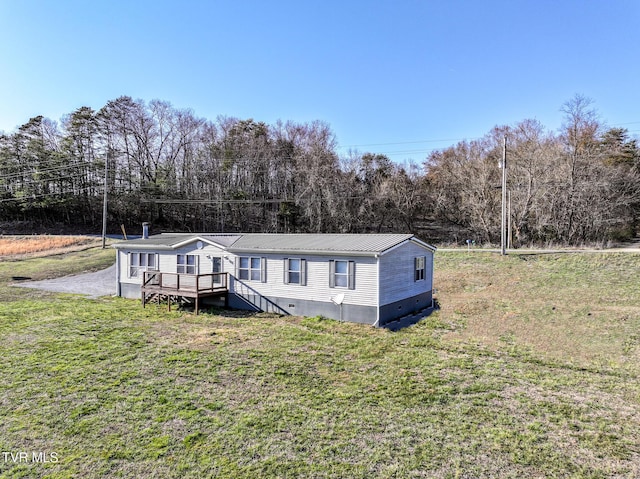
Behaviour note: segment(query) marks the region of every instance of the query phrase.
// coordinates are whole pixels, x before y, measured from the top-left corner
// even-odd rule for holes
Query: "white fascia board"
[[[402,246],[408,242],[409,241],[411,241],[408,239],[406,240],[404,240],[401,242],[392,247],[391,247],[384,251],[378,254],[381,256],[384,255]]]
[[[122,244],[116,244],[112,245],[112,247],[119,250],[138,251],[170,251],[174,249],[172,246],[165,245],[149,244],[137,244],[126,243]]]
[[[429,249],[432,252],[434,252],[438,249],[434,246],[429,244],[422,241],[415,237],[413,237],[409,240],[411,241],[425,248],[425,249]]]
[[[424,242],[420,240],[415,237],[411,237],[380,253],[380,256],[384,255],[404,245],[409,242],[412,242],[426,249],[427,249],[433,253],[437,248]]]
[[[199,236],[194,236],[180,242],[171,245],[172,249],[176,249],[194,242],[201,241],[208,244],[219,248],[226,251],[226,247],[203,237]]]
[[[275,249],[254,249],[250,248],[244,249],[230,247],[227,251],[238,256],[245,254],[280,254],[306,256],[337,256],[360,257],[376,257],[381,253],[375,252],[351,251],[340,251],[326,250],[322,251],[316,250],[297,250]]]

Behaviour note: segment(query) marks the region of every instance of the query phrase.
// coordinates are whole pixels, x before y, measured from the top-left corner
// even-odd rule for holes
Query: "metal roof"
[[[162,233],[157,235],[152,235],[145,239],[142,238],[115,243],[114,247],[120,249],[131,248],[148,249],[171,250],[193,241],[199,240],[203,240],[210,243],[214,243],[225,248],[234,243],[241,236],[237,234],[212,234],[208,233],[204,234],[190,233]]]
[[[216,244],[225,247],[225,248],[231,245],[239,239],[242,235],[234,234],[203,234],[201,235],[197,235],[197,237],[202,239]]]
[[[429,249],[436,249],[421,241],[411,234],[263,234],[258,233],[236,234],[225,234],[205,233],[201,234],[185,233],[164,233],[157,235],[153,235],[146,239],[139,239],[117,243],[113,246],[120,249],[130,248],[150,250],[172,250],[196,240],[200,240],[216,244],[233,253],[286,253],[376,255],[388,250],[408,240],[412,240]]]
[[[280,252],[313,253],[320,254],[324,253],[359,254],[378,254],[414,237],[410,234],[247,234],[242,236],[229,248],[229,252]]]

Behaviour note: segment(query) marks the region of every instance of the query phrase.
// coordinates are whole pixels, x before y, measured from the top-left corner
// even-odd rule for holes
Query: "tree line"
[[[85,106],[63,117],[59,123],[38,115],[10,134],[0,134],[0,221],[7,225],[25,225],[38,231],[60,225],[86,232],[100,229],[105,187],[107,192],[109,230],[116,233],[122,223],[138,233],[140,222],[149,221],[156,230],[238,232],[414,232],[431,241],[463,241],[470,238],[486,244],[500,240],[500,171],[497,166],[502,156],[503,140],[507,137],[509,207],[514,245],[599,243],[635,236],[640,208],[640,149],[626,129],[604,127],[588,99],[578,95],[564,105],[565,122],[558,133],[549,132],[536,120],[524,120],[516,125],[496,127],[482,138],[460,143],[432,153],[421,163],[394,164],[387,156],[373,152],[338,154],[336,138],[329,125],[319,121],[309,123],[281,122],[271,125],[249,119],[218,117],[214,122],[196,116],[191,110],[174,108],[169,102],[154,100],[147,103],[124,96],[108,102],[98,111]]]
[[[511,228],[514,245],[545,244],[586,244],[628,239],[636,234],[640,209],[640,151],[636,140],[630,137],[626,129],[604,127],[588,99],[578,95],[563,105],[565,121],[557,134],[549,132],[536,120],[525,120],[514,126],[496,127],[486,136],[476,141],[464,142],[430,155],[426,165],[426,178],[436,216],[452,224],[463,225],[474,232],[481,241],[496,241],[500,234],[500,219],[501,199],[495,190],[500,184],[498,164],[503,154],[503,138],[508,138],[507,170]]]

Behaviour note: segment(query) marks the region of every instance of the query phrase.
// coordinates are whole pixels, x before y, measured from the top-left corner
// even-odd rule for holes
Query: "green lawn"
[[[640,295],[638,284],[640,257],[629,255],[544,255],[501,258],[490,254],[437,253],[436,288],[441,309],[419,324],[396,333],[332,320],[221,312],[198,315],[151,305],[143,310],[138,301],[107,297],[96,300],[8,287],[10,276],[18,274],[40,279],[56,272],[103,267],[113,261],[113,252],[96,249],[54,258],[0,264],[0,388],[0,451],[48,453],[57,463],[13,462],[11,455],[0,455],[0,478],[204,478],[208,477],[463,478],[499,477],[634,478],[640,476]]]

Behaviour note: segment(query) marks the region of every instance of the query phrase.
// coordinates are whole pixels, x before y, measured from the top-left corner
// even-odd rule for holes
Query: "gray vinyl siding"
[[[161,268],[160,261],[160,256],[157,252],[148,250],[118,250],[118,260],[120,263],[120,267],[119,271],[120,275],[119,279],[121,283],[127,283],[140,285],[142,282],[142,276],[136,277],[130,277],[130,253],[134,253],[155,254],[158,268]]]
[[[197,249],[196,241],[175,250],[169,251],[135,250],[118,250],[120,262],[120,282],[140,285],[142,281],[142,277],[134,278],[129,278],[129,253],[156,253],[158,260],[158,270],[162,272],[173,273],[177,273],[177,255],[181,254],[198,256],[198,268],[199,274],[207,274],[213,272],[213,263],[207,256],[223,257],[224,254],[222,250],[212,245],[206,245],[201,249]],[[234,271],[229,266],[228,261],[222,260],[222,266],[223,271]]]
[[[266,282],[262,283],[258,281],[240,281],[236,279],[233,282],[233,291],[239,294],[259,294],[269,297],[275,297],[330,302],[331,298],[340,293],[345,295],[344,304],[371,306],[377,305],[377,266],[375,257],[345,257],[302,255],[300,256],[276,254],[260,255],[266,259]],[[347,288],[329,288],[329,281],[330,260],[341,259],[354,261],[355,273],[355,288],[351,290]],[[285,284],[284,275],[284,258],[297,258],[306,260],[306,285],[292,284]],[[236,254],[234,261],[240,256],[245,256],[241,253]],[[247,256],[257,256],[253,253]]]
[[[229,273],[229,306],[248,309],[254,308],[286,314],[315,315],[319,314],[336,319],[382,325],[395,318],[403,316],[410,312],[428,307],[432,300],[433,251],[413,241],[407,240],[378,255],[350,253],[315,253],[290,252],[284,253],[236,252],[232,253],[205,242],[202,249],[197,249],[197,241],[190,242],[176,249],[137,247],[127,245],[117,251],[119,264],[119,295],[139,299],[142,278],[129,278],[129,252],[153,253],[157,255],[157,264],[160,272],[177,273],[177,254],[198,255],[198,274],[205,274],[213,272],[213,261],[206,256],[222,258],[222,271]],[[240,281],[235,278],[240,256],[259,257],[264,266],[260,281]],[[330,263],[337,260],[353,262],[353,277],[349,282],[354,287],[330,287]],[[305,273],[303,284],[287,284],[285,280],[285,262],[287,258],[305,260],[304,269]],[[415,281],[415,257],[425,257],[425,269],[424,280]],[[344,294],[342,306],[332,303],[331,298]]]
[[[380,256],[380,305],[385,305],[413,297],[432,290],[433,252],[413,242],[409,241]],[[415,258],[419,256],[425,256],[425,280],[415,281]]]
[[[127,251],[123,250],[117,250],[117,261],[119,265],[119,277],[117,278],[117,282],[124,283],[128,282],[128,277],[126,269],[128,268],[128,256]]]
[[[304,299],[258,296],[254,295],[242,296],[230,293],[229,300],[229,306],[238,309],[272,312],[279,314],[302,316],[322,316],[333,319],[366,324],[375,325],[377,317],[377,307],[349,304],[337,305],[332,302],[320,301],[309,299]]]
[[[198,273],[201,274],[213,273],[213,264],[210,258],[206,256],[224,257],[223,251],[215,246],[206,244],[202,249],[197,249],[196,243],[192,243],[170,252],[162,252],[160,264],[161,264],[161,271],[175,273],[177,270],[177,254],[198,256]],[[223,260],[223,271],[229,271],[225,267]]]

